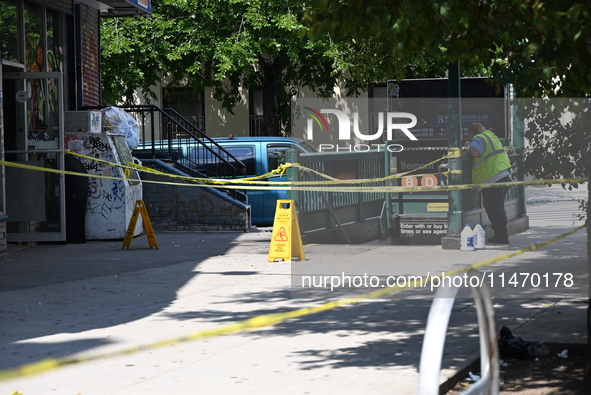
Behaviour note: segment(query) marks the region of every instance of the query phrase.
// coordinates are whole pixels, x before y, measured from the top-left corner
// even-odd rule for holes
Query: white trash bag
[[[111,106],[101,110],[103,117],[103,126],[110,126],[112,132],[125,135],[127,144],[130,150],[137,148],[140,142],[140,133],[139,126],[135,119],[129,114],[120,108]]]

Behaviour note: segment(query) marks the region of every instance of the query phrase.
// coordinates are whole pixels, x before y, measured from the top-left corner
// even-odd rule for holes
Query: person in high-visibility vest
[[[476,184],[504,182],[508,182],[512,181],[510,172],[511,166],[510,161],[499,138],[491,131],[486,129],[481,123],[474,123],[468,127],[468,133],[472,136],[467,149],[469,154],[473,157],[472,182]],[[505,194],[507,189],[503,187],[490,187],[481,189],[484,207],[488,217],[491,222],[491,226],[494,233],[493,237],[488,239],[488,242],[492,244],[509,244],[507,225],[507,218],[505,210],[504,201]]]

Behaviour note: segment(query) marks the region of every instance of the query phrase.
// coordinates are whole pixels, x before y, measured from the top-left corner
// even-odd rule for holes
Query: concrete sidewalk
[[[157,233],[160,250],[149,249],[145,235],[134,239],[131,250],[121,250],[121,242],[104,241],[62,245],[10,246],[0,265],[0,352],[0,370],[48,358],[103,353],[177,337],[257,316],[321,304],[327,299],[291,299],[291,263],[266,262],[271,232],[255,229],[247,233]],[[409,290],[383,299],[367,301],[285,322],[275,326],[236,334],[177,344],[118,357],[69,366],[38,375],[0,382],[0,395],[18,391],[24,394],[258,394],[412,394],[416,393],[422,339],[433,292]],[[582,230],[539,251],[526,253],[482,270],[498,281],[493,291],[499,329],[504,324],[526,340],[578,344],[586,343],[586,318],[589,282],[586,249],[586,230]],[[527,205],[531,230],[512,237],[510,246],[497,246],[474,252],[448,251],[436,246],[334,245],[305,245],[306,263],[334,261],[354,263],[389,262],[392,275],[426,274],[458,268],[548,239],[579,225],[572,220],[579,204],[572,200]],[[458,298],[450,322],[443,362],[442,383],[471,363],[479,354],[476,314],[471,298]],[[537,273],[538,278],[548,275],[550,287],[512,286],[507,283],[514,273]],[[564,282],[566,273],[572,274],[572,282]],[[560,281],[554,273],[563,273]]]

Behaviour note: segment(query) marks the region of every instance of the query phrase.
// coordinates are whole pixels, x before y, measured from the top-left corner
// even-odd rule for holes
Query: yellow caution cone
[[[133,239],[138,218],[140,214],[141,214],[144,227],[150,248],[154,247],[159,248],[147,211],[144,202],[141,200],[137,200],[126,233],[122,248],[131,248],[131,243]]]
[[[293,257],[297,257],[300,261],[304,261],[305,259],[301,235],[295,209],[295,202],[292,200],[277,200],[277,203],[272,235],[268,257],[268,262],[273,262],[277,260],[281,260],[285,261],[292,260]]]

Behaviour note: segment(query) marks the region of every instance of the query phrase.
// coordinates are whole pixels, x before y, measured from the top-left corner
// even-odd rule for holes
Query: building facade
[[[99,32],[101,16],[129,17],[150,15],[151,9],[150,0],[0,0],[0,158],[2,162],[0,184],[0,250],[6,250],[6,242],[60,242],[66,240],[66,200],[64,138],[65,130],[64,113],[101,105]]]

